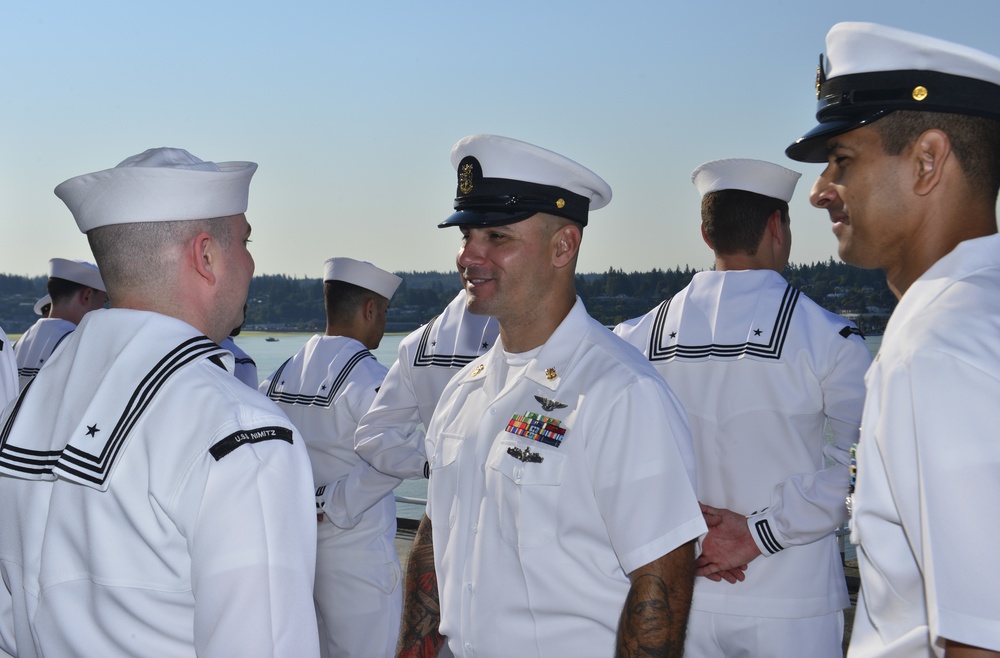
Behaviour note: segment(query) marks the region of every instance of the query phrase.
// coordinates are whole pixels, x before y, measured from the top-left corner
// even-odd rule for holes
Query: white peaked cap
[[[113,168],[71,178],[55,188],[55,194],[67,205],[82,232],[110,224],[195,220],[231,216],[243,213],[247,210],[250,180],[258,166],[251,162],[226,162],[216,163],[203,161],[185,150],[176,148],[154,148],[126,159]]]
[[[808,162],[826,162],[825,142],[831,137],[868,124],[898,110],[953,113],[1000,120],[1000,58],[967,46],[920,34],[878,24],[861,22],[843,22],[833,26],[826,36],[826,56],[821,58],[814,86],[817,102],[816,118],[820,123],[786,149],[786,155],[796,160]]]
[[[328,258],[324,263],[324,281],[342,281],[356,285],[376,293],[388,299],[392,297],[402,281],[400,277],[377,267],[370,263],[345,257]]]
[[[47,294],[37,300],[33,308],[34,314],[41,316],[43,307],[47,305],[51,304],[51,297]]]
[[[843,22],[833,25],[826,37],[826,64],[824,74],[827,79],[853,74],[913,70],[933,71],[986,81],[1000,86],[1000,59],[977,49],[925,35],[874,23],[854,22]]]
[[[723,190],[738,190],[747,191],[778,199],[789,203],[801,174],[770,162],[750,159],[723,159],[705,163],[696,168],[690,178],[702,197],[711,192]]]
[[[562,216],[586,225],[589,212],[605,207],[612,199],[611,187],[593,171],[562,155],[522,141],[496,135],[474,134],[457,141],[451,152],[451,161],[458,175],[458,187],[454,207],[456,212],[438,226],[464,225],[492,225],[519,221],[539,212]]]
[[[62,279],[102,291],[107,292],[97,265],[84,261],[59,258],[52,258],[49,262],[49,277]]]

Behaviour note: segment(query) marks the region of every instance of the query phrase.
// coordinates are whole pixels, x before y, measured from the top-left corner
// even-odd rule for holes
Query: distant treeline
[[[789,265],[784,274],[790,283],[829,310],[861,319],[864,331],[878,332],[896,303],[886,286],[883,274],[876,270],[864,270],[832,260],[808,265]],[[628,273],[612,268],[603,273],[577,274],[577,290],[592,316],[608,326],[644,313],[688,284],[697,270],[687,268]],[[263,275],[254,277],[249,290],[246,328],[268,331],[319,331],[325,326],[321,281],[317,278],[297,278],[284,275]],[[460,285],[457,273],[425,272],[400,272],[403,282],[390,303],[387,331],[409,331],[421,325],[438,313],[458,292]],[[45,276],[29,277],[0,274],[0,325],[9,333],[21,333],[36,320],[31,307],[45,293]]]

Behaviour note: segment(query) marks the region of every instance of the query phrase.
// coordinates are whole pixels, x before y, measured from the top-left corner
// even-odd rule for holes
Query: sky
[[[794,264],[836,259],[836,244],[826,214],[808,205],[809,188],[823,167],[789,161],[783,149],[815,124],[815,71],[828,29],[838,21],[872,21],[952,40],[999,55],[1000,2],[989,0],[838,0],[699,0],[695,2],[558,0],[343,2],[173,0],[167,3],[79,1],[8,2],[0,7],[0,274],[45,275],[49,257],[93,259],[84,236],[52,189],[67,178],[112,167],[127,157],[158,145],[184,148],[206,161],[257,161],[248,208],[257,273],[319,278],[325,258],[348,255],[396,272],[453,270],[460,232],[435,226],[451,212],[457,180],[449,159],[452,144],[470,133],[492,133],[527,141],[568,156],[601,175],[614,189],[611,205],[590,215],[577,272],[711,267],[713,259],[699,232],[700,197],[689,180],[693,168],[712,159],[739,157],[769,160],[803,173],[791,205]]]

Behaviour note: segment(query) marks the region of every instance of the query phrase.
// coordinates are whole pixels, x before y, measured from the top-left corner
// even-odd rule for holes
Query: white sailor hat
[[[34,313],[40,316],[44,315],[43,310],[46,305],[51,305],[51,296],[47,294],[37,300],[33,308]]]
[[[258,166],[251,162],[205,162],[185,150],[176,148],[154,148],[126,159],[113,168],[71,178],[55,188],[55,193],[67,205],[82,232],[110,224],[208,219],[242,214],[247,210],[250,179]]]
[[[451,160],[458,177],[457,194],[454,205],[455,212],[437,226],[491,226],[515,223],[539,212],[568,218],[586,227],[589,211],[607,206],[612,195],[610,186],[593,172],[566,157],[530,144],[501,136],[476,134],[463,138],[452,149]]]
[[[818,125],[785,150],[791,159],[806,162],[822,162],[826,161],[825,144],[828,138],[870,123],[896,110],[944,112],[1000,119],[1000,59],[976,49],[915,33],[871,23],[846,22],[833,25],[826,38],[826,59],[821,54],[816,83]]]
[[[59,278],[102,291],[107,292],[97,265],[84,261],[59,258],[51,258],[49,262],[49,278]]]
[[[791,200],[798,180],[801,174],[770,162],[750,159],[724,159],[707,162],[701,165],[692,172],[691,179],[701,196],[720,190],[742,190],[781,200],[787,203]]]
[[[400,277],[377,267],[370,263],[345,257],[328,258],[324,263],[324,281],[342,281],[356,285],[376,293],[387,299],[391,298],[402,281]]]

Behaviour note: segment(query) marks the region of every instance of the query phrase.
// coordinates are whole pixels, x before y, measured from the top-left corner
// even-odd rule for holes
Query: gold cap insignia
[[[481,373],[484,369],[484,364],[481,363],[474,368],[471,374],[472,376],[476,376]]]
[[[473,178],[474,166],[470,163],[464,163],[459,170],[459,191],[464,195],[469,194],[473,189]]]
[[[557,375],[557,371],[553,368],[549,368],[545,370],[545,375],[548,380],[552,380],[556,379]]]
[[[922,86],[918,86],[913,89],[912,94],[912,98],[917,101],[922,101],[926,99],[929,94],[928,90]]]
[[[556,200],[555,204],[557,208],[561,209],[565,207],[566,203],[564,199],[560,198]]]
[[[824,68],[824,56],[821,52],[819,56],[819,64],[817,68],[816,79],[815,83],[816,95],[817,100],[819,100],[821,96],[821,86],[826,80]]]

